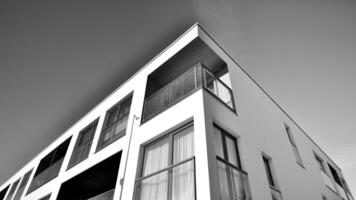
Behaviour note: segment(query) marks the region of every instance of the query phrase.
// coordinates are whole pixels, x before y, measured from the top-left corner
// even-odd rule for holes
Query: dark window
[[[0,193],[0,200],[3,200],[6,194],[9,187],[10,186],[5,187]]]
[[[34,169],[32,169],[26,173],[23,177],[15,195],[13,199],[14,200],[20,200],[25,188],[30,177],[32,173],[32,170]]]
[[[267,158],[263,156],[263,160],[267,176],[269,184],[274,187],[276,187],[273,177],[270,165],[270,162],[268,158],[267,160]]]
[[[94,138],[95,131],[97,126],[98,120],[96,120],[93,122],[81,131],[79,133],[78,138],[71,157],[68,167],[68,169],[74,166],[87,158],[89,154],[93,138]]]
[[[175,131],[164,137],[144,147],[143,163],[140,177],[136,181],[136,191],[135,195],[137,200],[154,200],[158,199],[191,200],[195,200],[195,174],[194,151],[194,131],[192,125],[188,125]]]
[[[130,109],[132,98],[132,92],[130,95],[126,97],[122,100],[116,105],[107,111],[106,117],[105,118],[103,127],[100,135],[98,144],[96,152],[102,149],[115,141],[125,135]]]
[[[295,156],[297,163],[298,163],[303,166],[303,163],[298,149],[296,143],[294,139],[291,131],[289,127],[285,124],[285,128],[290,142],[292,146],[293,152]]]
[[[342,187],[342,184],[340,179],[335,169],[329,164],[328,165],[329,167],[332,175],[335,181],[338,185]]]
[[[69,138],[54,150],[42,159],[40,162],[30,186],[27,194],[28,194],[46,183],[58,176],[58,174],[62,165],[63,160],[65,156],[68,146],[70,142],[70,138]]]
[[[322,195],[322,200],[327,200],[327,197],[324,195]]]
[[[6,198],[6,200],[11,200],[15,192],[17,187],[20,180],[19,178],[18,180],[13,183],[8,194]]]

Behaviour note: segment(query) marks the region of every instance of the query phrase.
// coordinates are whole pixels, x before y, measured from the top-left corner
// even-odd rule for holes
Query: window
[[[194,135],[193,125],[191,124],[185,126],[154,142],[144,147],[142,170],[141,171],[140,176],[136,181],[136,200],[195,200],[195,174],[194,151]]]
[[[222,200],[237,199],[249,199],[250,195],[247,173],[242,170],[239,155],[236,138],[231,135],[222,129],[214,125],[215,148],[217,159],[217,164],[219,180],[220,190],[220,196]]]
[[[22,195],[24,191],[28,181],[32,173],[32,170],[34,169],[32,169],[26,173],[23,177],[20,184],[14,197],[13,200],[20,200]]]
[[[6,194],[8,189],[9,189],[9,186],[5,187],[0,193],[0,200],[3,200]]]
[[[262,157],[264,166],[266,173],[268,181],[269,184],[272,197],[273,200],[281,200],[283,199],[280,191],[278,187],[277,182],[273,173],[271,165],[271,159],[264,155]]]
[[[71,138],[69,138],[59,146],[42,159],[39,164],[33,178],[27,194],[28,194],[38,188],[45,184],[56,177],[57,177],[62,165],[63,160],[65,156]]]
[[[130,95],[126,97],[122,100],[116,105],[107,111],[106,116],[98,144],[97,149],[96,151],[100,151],[102,149],[115,141],[125,135],[130,109],[132,98],[132,92]]]
[[[291,131],[289,127],[285,124],[285,128],[290,142],[292,146],[293,151],[296,158],[297,163],[301,165],[302,167],[303,165],[303,163],[298,149],[296,143],[294,139]]]
[[[17,187],[20,180],[19,178],[18,180],[13,183],[7,196],[5,200],[11,200],[15,192]]]
[[[322,200],[327,200],[327,197],[324,195],[322,195]]]
[[[97,126],[98,120],[96,120],[93,122],[81,131],[79,133],[71,158],[69,162],[68,169],[69,169],[87,158],[89,154],[93,138],[94,138],[95,131]]]
[[[330,170],[333,177],[333,178],[338,185],[341,186],[342,186],[341,180],[340,179],[335,169],[329,164],[328,165]]]
[[[323,160],[318,156],[315,155],[315,158],[317,162],[319,169],[324,173],[326,173],[326,170],[325,169]]]

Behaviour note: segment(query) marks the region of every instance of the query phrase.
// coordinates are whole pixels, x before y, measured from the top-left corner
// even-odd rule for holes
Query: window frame
[[[284,124],[285,130],[289,139],[290,143],[291,144],[293,153],[297,163],[303,168],[305,168],[304,165],[301,155],[295,140],[292,132],[290,127],[285,123]]]
[[[128,118],[129,118],[131,110],[133,97],[133,91],[124,96],[118,103],[117,103],[111,107],[106,111],[103,124],[102,123],[101,129],[97,143],[95,153],[99,152],[100,151],[113,143],[126,135],[127,127],[127,123],[125,133],[115,139],[112,139],[112,135],[110,135],[110,139],[108,140],[112,140],[107,143],[103,142],[105,138],[103,134],[109,129],[119,122],[122,118],[119,119],[119,114],[121,110],[122,105],[129,99],[130,103],[128,114],[127,113]],[[115,119],[112,123],[108,124],[110,116],[111,113],[115,113]]]
[[[141,191],[137,189],[137,182],[158,174],[162,172],[167,171],[175,167],[193,160],[194,172],[193,178],[194,180],[194,199],[196,200],[196,175],[195,152],[195,147],[193,156],[183,160],[174,163],[174,141],[175,135],[179,134],[186,129],[193,128],[193,143],[195,146],[194,129],[194,122],[189,122],[182,125],[175,129],[157,137],[145,144],[141,145],[140,149],[140,153],[138,166],[138,172],[135,180],[134,195],[134,199],[136,199],[136,196],[139,195],[139,191]],[[149,147],[161,141],[168,139],[168,165],[163,168],[150,173],[143,176],[144,174],[145,161],[146,151]],[[167,188],[168,186],[167,195],[169,195],[172,193],[172,184],[173,180],[172,176],[168,172],[167,179]]]
[[[80,131],[79,132],[74,146],[70,156],[68,164],[67,169],[68,170],[72,168],[85,160],[89,157],[90,153],[90,151],[93,145],[93,141],[95,136],[96,131],[98,127],[99,118],[96,119],[90,123]],[[72,163],[72,161],[74,154],[77,150],[83,146],[87,145],[87,144],[91,143],[88,154],[82,160]],[[83,136],[88,133],[86,132],[89,130],[90,130],[89,137],[90,139],[81,143],[82,141]]]
[[[242,170],[241,161],[240,157],[239,152],[237,141],[237,137],[236,137],[219,126],[217,124],[213,123],[213,128],[217,128],[220,132],[221,139],[222,143],[223,153],[223,158],[216,154],[215,154],[217,158],[218,159],[222,160],[236,167],[241,170]],[[237,162],[238,162],[237,166],[229,161],[229,156],[227,147],[226,142],[226,138],[227,138],[231,139],[234,143],[234,145],[236,153]],[[212,134],[216,134],[215,132]]]

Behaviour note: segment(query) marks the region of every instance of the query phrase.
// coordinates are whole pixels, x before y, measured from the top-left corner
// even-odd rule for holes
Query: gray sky
[[[175,1],[159,0],[139,2],[109,1],[19,1],[0,0],[0,184],[6,180],[124,81],[124,77],[131,75],[163,49],[196,21],[200,23],[286,110],[329,155],[341,168],[354,195],[356,195],[356,136],[353,125],[356,120],[356,35],[356,1],[348,0],[282,0],[278,1],[230,0],[187,0]]]

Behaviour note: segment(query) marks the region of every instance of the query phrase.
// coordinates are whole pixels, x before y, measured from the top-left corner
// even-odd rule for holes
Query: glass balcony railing
[[[49,167],[45,170],[35,176],[32,181],[31,185],[29,189],[29,192],[33,191],[51,180],[56,177],[57,177],[61,167],[63,160],[63,158],[54,163]]]
[[[90,200],[112,200],[114,195],[114,189],[110,189],[112,190],[109,190],[105,192],[94,197],[87,199]]]
[[[280,190],[272,186],[270,186],[271,193],[272,197],[272,200],[283,200]]]
[[[135,196],[135,200],[186,200],[195,200],[195,162],[194,157],[161,170],[145,177],[139,178],[136,182]]]
[[[220,191],[220,196],[222,200],[228,200],[232,199],[237,200],[250,200],[252,199],[250,189],[249,187],[248,174],[235,166],[219,158],[218,157],[217,161],[219,177]]]
[[[234,105],[233,101],[232,90],[225,83],[215,76],[207,69],[200,63],[199,63],[188,70],[149,97],[145,99],[143,117],[144,121],[163,111],[187,96],[203,85],[204,87],[229,107],[234,110]]]

